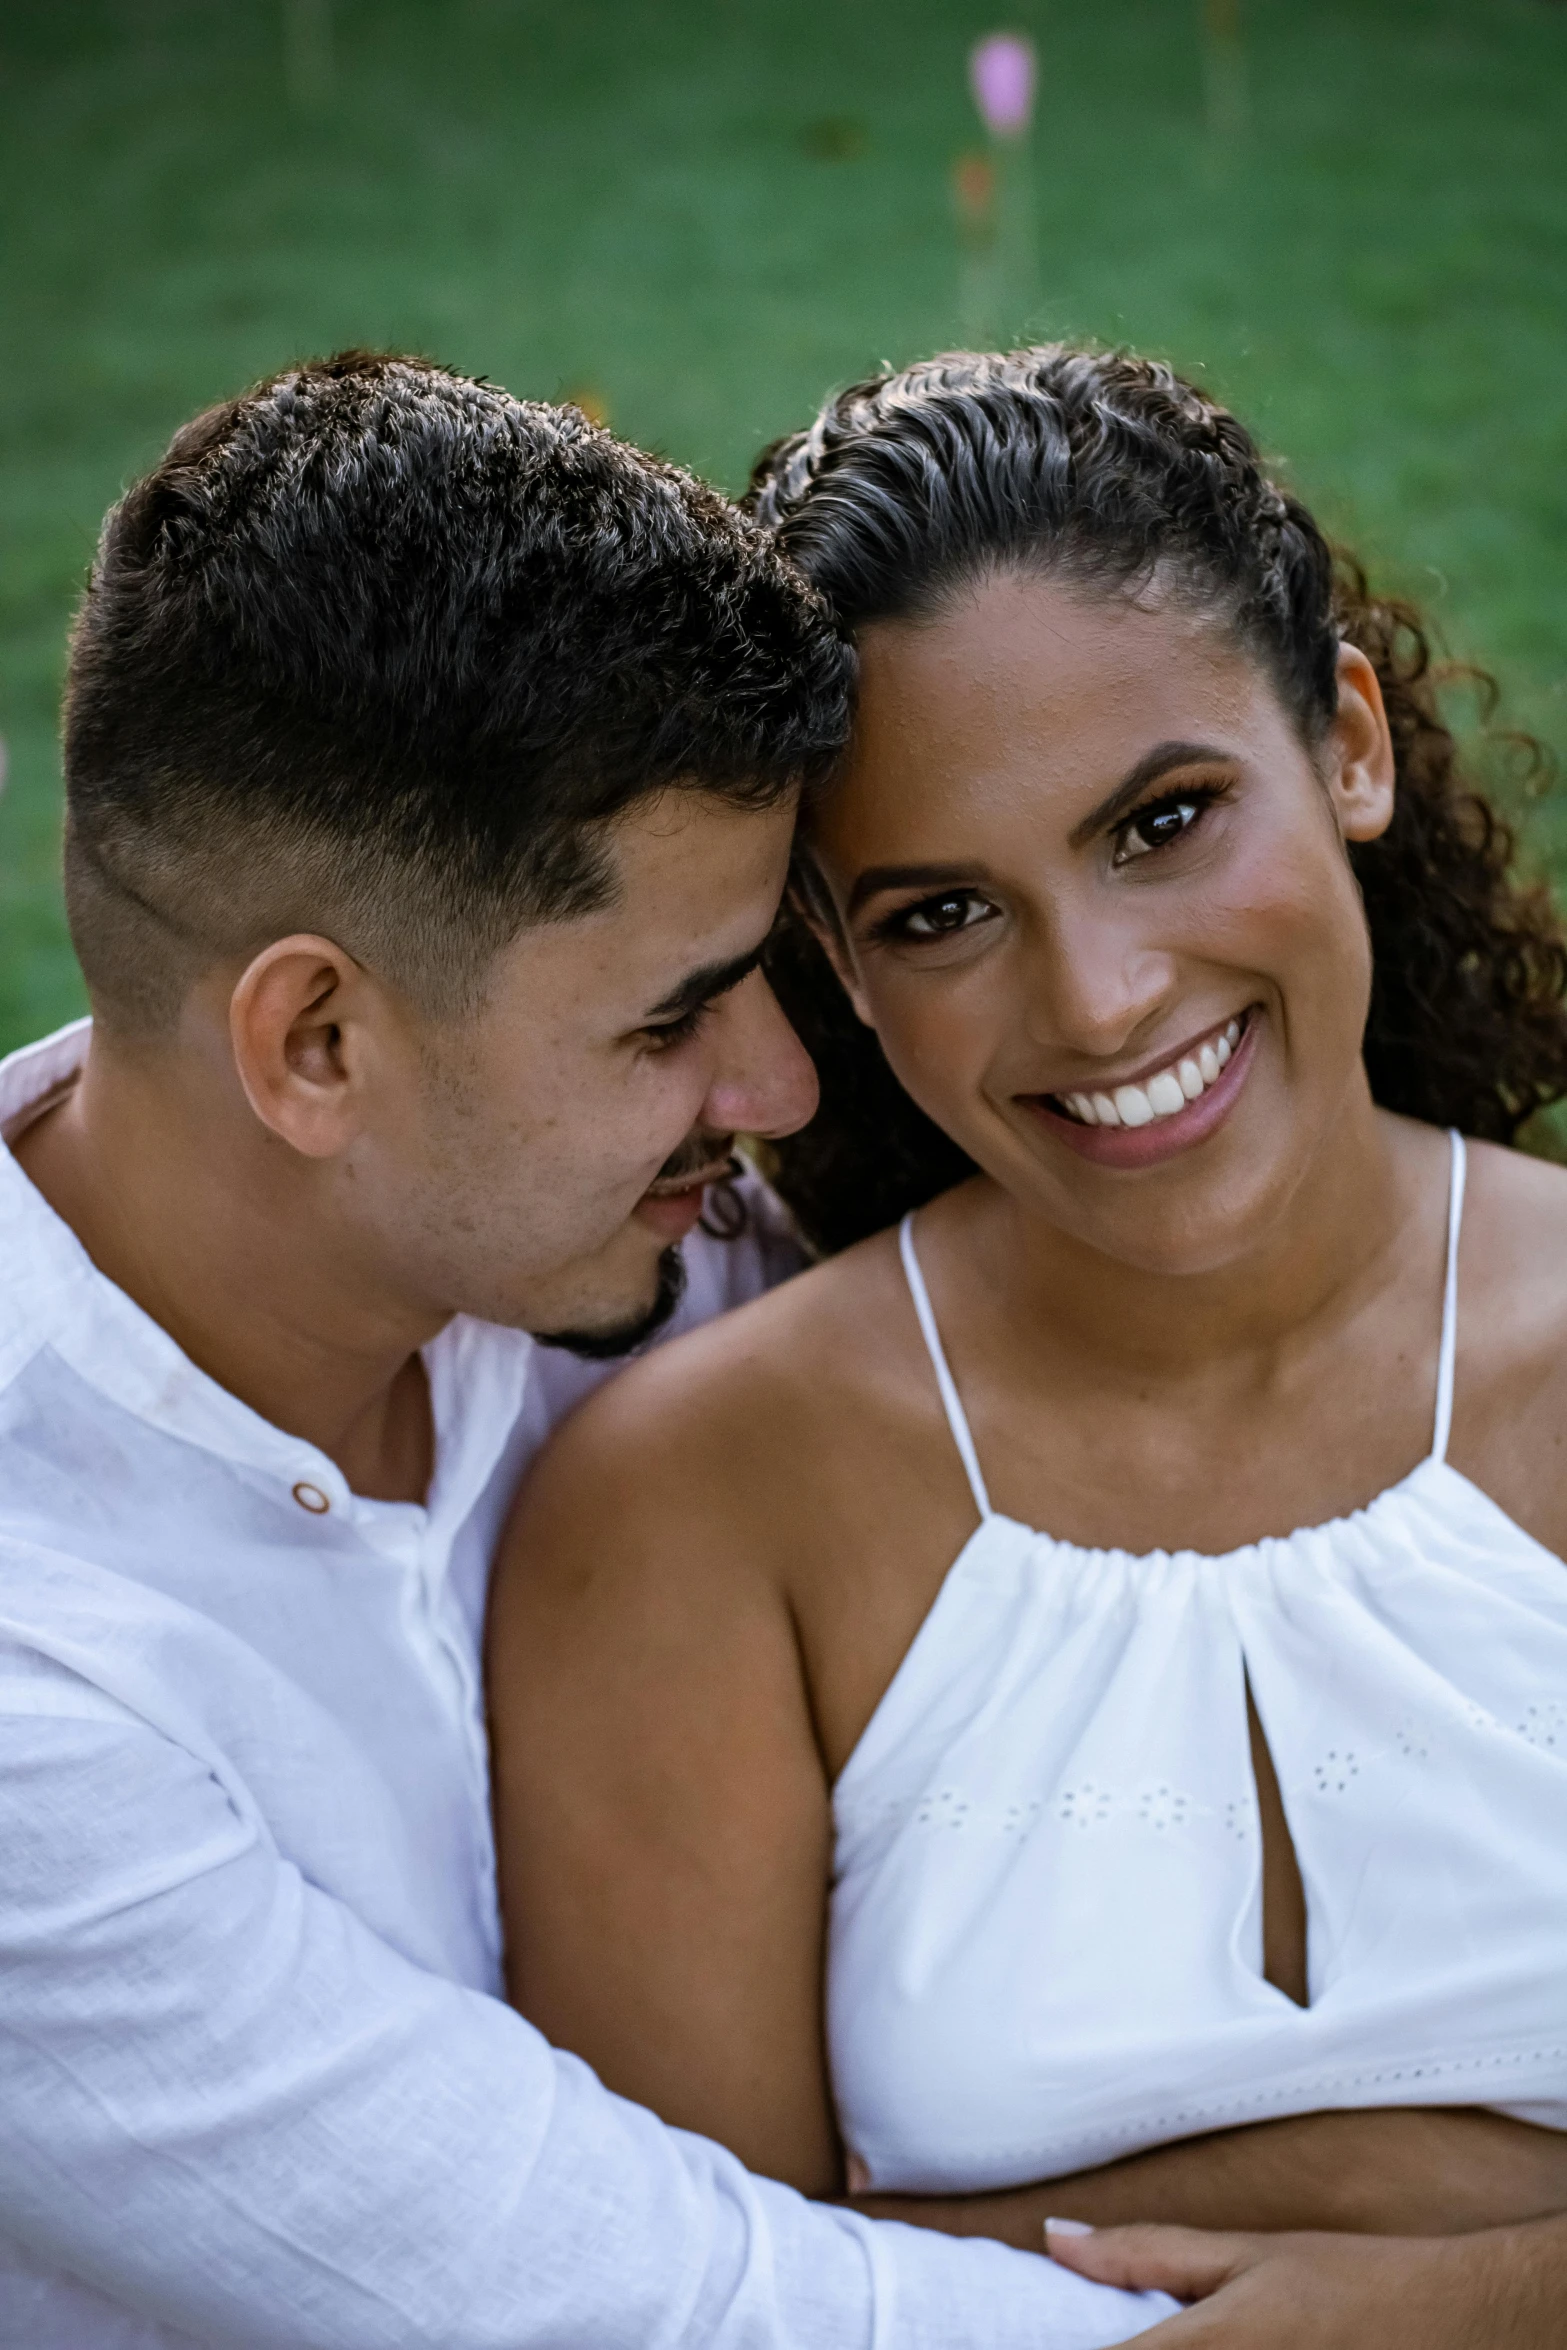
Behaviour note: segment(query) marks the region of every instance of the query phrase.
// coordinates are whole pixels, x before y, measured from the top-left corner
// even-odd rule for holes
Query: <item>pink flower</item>
[[[1033,45],[1025,35],[998,32],[979,41],[970,52],[969,67],[971,88],[979,113],[992,134],[1001,138],[1017,138],[1027,130],[1031,117],[1035,83],[1036,63]]]

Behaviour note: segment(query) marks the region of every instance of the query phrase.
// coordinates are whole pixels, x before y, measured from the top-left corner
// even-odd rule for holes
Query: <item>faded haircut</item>
[[[109,514],[73,632],[64,711],[66,907],[96,1015],[126,1035],[166,1032],[199,974],[299,929],[327,934],[434,1017],[458,1017],[478,1003],[492,957],[525,923],[573,918],[612,898],[604,826],[645,796],[677,786],[762,809],[825,775],[847,735],[854,659],[823,605],[755,525],[689,475],[618,441],[574,409],[529,402],[420,360],[353,353],[289,370],[195,418]]]

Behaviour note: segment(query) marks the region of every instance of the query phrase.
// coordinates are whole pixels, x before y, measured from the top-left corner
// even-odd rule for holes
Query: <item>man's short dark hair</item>
[[[778,556],[764,533],[689,475],[621,443],[571,408],[531,403],[416,359],[350,353],[287,371],[194,419],[109,515],[73,636],[65,700],[66,886],[72,933],[98,1015],[128,1033],[167,1029],[199,972],[297,929],[325,932],[438,1016],[471,1007],[492,957],[527,921],[566,918],[608,901],[612,885],[600,828],[646,794],[680,785],[762,808],[825,773],[847,734],[852,658],[818,598]]]

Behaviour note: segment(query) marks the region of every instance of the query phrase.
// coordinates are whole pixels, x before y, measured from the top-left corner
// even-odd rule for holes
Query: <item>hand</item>
[[[1195,2305],[1138,2338],[1151,2350],[1320,2350],[1558,2350],[1567,2336],[1567,2222],[1553,2220],[1447,2239],[1379,2238],[1318,2234],[1232,2235],[1161,2226],[1130,2226],[1078,2234],[1047,2230],[1051,2256],[1092,2280],[1132,2289],[1160,2289]]]

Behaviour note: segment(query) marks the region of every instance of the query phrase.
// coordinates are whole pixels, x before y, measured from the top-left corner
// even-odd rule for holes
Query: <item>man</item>
[[[811,1114],[815,1079],[756,968],[784,878],[794,804],[844,738],[851,664],[818,604],[721,500],[584,423],[415,363],[353,356],[287,374],[196,420],[110,516],[73,639],[65,718],[67,906],[96,1017],[0,1067],[0,2341],[24,2350],[143,2350],[193,2341],[324,2350],[610,2350],[611,2344],[1070,2350],[1135,2334],[1171,2305],[1086,2283],[1039,2259],[814,2208],[610,2095],[501,2003],[477,1649],[489,1547],[520,1465],[593,1368],[670,1320],[688,1272],[688,1319],[757,1288],[783,1241],[766,1223],[731,1245],[691,1231],[736,1132],[784,1132]]]

